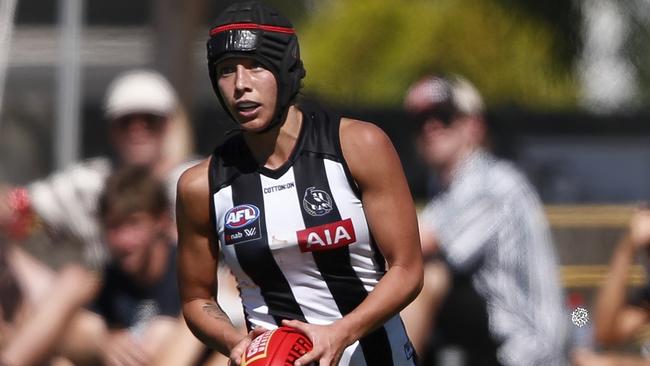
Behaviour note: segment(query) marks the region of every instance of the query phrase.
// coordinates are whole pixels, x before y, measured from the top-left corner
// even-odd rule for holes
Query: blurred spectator
[[[414,84],[405,97],[405,108],[419,125],[418,150],[424,160],[438,174],[440,190],[422,211],[420,221],[423,250],[432,263],[425,278],[425,287],[420,297],[406,313],[411,334],[419,336],[428,333],[420,328],[429,326],[431,317],[437,318],[429,351],[423,353],[423,364],[433,364],[436,358],[435,350],[452,346],[461,349],[465,365],[489,365],[528,366],[565,365],[567,361],[566,334],[568,322],[564,311],[556,258],[544,212],[537,195],[524,176],[512,165],[495,157],[484,148],[486,133],[481,95],[468,81],[460,77],[427,76]],[[426,340],[414,339],[421,351]]]
[[[158,179],[165,180],[170,201],[174,199],[176,182],[183,170],[191,164],[183,152],[189,149],[178,149],[172,154],[165,154],[170,139],[178,139],[176,145],[191,146],[185,136],[171,136],[168,132],[176,124],[186,123],[172,87],[160,74],[147,70],[134,70],[118,76],[108,88],[104,108],[110,141],[115,151],[115,158],[101,157],[85,160],[24,187],[0,187],[0,233],[8,239],[1,242],[8,262],[3,268],[15,281],[23,294],[23,307],[31,308],[30,314],[19,327],[12,327],[12,337],[0,350],[0,359],[23,365],[38,362],[33,358],[54,339],[79,306],[89,299],[94,283],[91,270],[101,272],[109,256],[102,239],[97,213],[97,200],[107,178],[114,169],[123,166],[146,166]],[[21,247],[6,244],[26,238],[39,226],[44,226],[53,243],[68,241],[80,243],[82,250],[80,264],[73,260],[56,275],[39,261],[47,262],[47,258],[33,258]]]
[[[168,214],[169,202],[164,186],[143,167],[126,167],[111,176],[100,199],[99,210],[104,236],[112,259],[105,268],[100,286],[94,286],[92,300],[88,310],[79,310],[72,316],[69,324],[65,324],[60,337],[53,339],[51,349],[44,350],[46,356],[54,352],[78,365],[91,364],[122,365],[155,365],[155,358],[169,347],[174,347],[179,340],[178,325],[185,323],[180,317],[180,303],[176,282],[176,248],[167,234],[171,221]],[[199,346],[198,340],[192,340]]]
[[[112,259],[104,271],[99,292],[90,306],[91,313],[76,314],[63,339],[62,352],[77,364],[83,364],[99,360],[104,364],[150,364],[153,357],[169,339],[180,311],[180,304],[176,287],[175,245],[171,243],[167,233],[171,221],[168,214],[169,202],[163,186],[148,174],[145,168],[127,168],[110,177],[99,202],[99,211],[107,245]]]
[[[599,292],[597,298],[595,316],[595,336],[597,343],[603,346],[609,346],[618,345],[632,339],[636,332],[649,323],[650,319],[650,284],[629,299],[626,297],[628,275],[638,252],[644,252],[647,257],[650,247],[650,210],[644,209],[636,212],[630,222],[628,232],[622,237],[614,251],[611,261],[608,275],[605,282]],[[597,354],[589,350],[579,350],[573,354],[574,364],[578,366],[621,366],[650,365],[650,359],[625,355],[619,355],[612,353]],[[646,267],[649,261],[646,256],[645,261]]]
[[[25,187],[3,187],[0,191],[0,228],[15,238],[25,237],[34,227],[35,220],[44,223],[54,242],[65,239],[70,239],[83,243],[83,261],[92,268],[101,268],[103,262],[107,259],[105,246],[101,242],[96,214],[97,198],[107,177],[115,167],[125,165],[141,165],[149,167],[159,178],[168,182],[170,197],[174,198],[176,181],[186,166],[180,165],[188,159],[187,152],[189,148],[177,148],[173,152],[169,145],[192,146],[187,135],[171,135],[168,130],[178,131],[177,124],[187,124],[182,119],[182,112],[173,89],[163,76],[151,70],[133,70],[119,76],[109,85],[104,104],[105,116],[109,122],[107,131],[111,144],[115,151],[115,158],[103,157],[92,158],[75,164],[44,179],[32,183]],[[170,143],[169,139],[176,139],[175,144]]]

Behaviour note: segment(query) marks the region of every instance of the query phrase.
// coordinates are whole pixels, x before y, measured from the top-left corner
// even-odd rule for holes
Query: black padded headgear
[[[291,103],[297,94],[301,86],[301,81],[305,74],[303,64],[300,58],[298,40],[291,22],[274,9],[258,1],[236,2],[222,12],[215,20],[210,30],[210,37],[207,43],[207,52],[209,73],[213,88],[224,110],[230,113],[218,88],[217,64],[225,59],[235,57],[244,57],[253,58],[274,74],[277,84],[277,98],[274,118],[264,132],[282,122]]]

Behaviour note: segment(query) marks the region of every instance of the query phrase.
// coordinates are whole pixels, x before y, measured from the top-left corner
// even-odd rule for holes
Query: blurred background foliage
[[[265,0],[290,18],[298,30],[308,74],[305,83],[305,94],[317,97],[353,117],[373,121],[387,130],[399,151],[410,182],[418,182],[413,192],[424,194],[426,170],[418,164],[412,138],[413,126],[405,125],[402,98],[409,84],[426,72],[462,73],[484,93],[496,151],[522,165],[547,202],[620,201],[650,196],[649,142],[650,78],[650,0],[642,0],[286,0]],[[100,156],[108,151],[101,107],[106,86],[119,72],[136,67],[152,67],[168,77],[184,101],[200,155],[209,153],[232,126],[217,103],[205,68],[205,44],[211,20],[234,0],[70,0],[83,4],[80,57],[81,118],[73,123],[80,125],[81,157]],[[59,106],[61,58],[61,0],[16,0],[15,31],[9,54],[4,105],[0,118],[0,177],[20,183],[54,170],[60,163],[55,162],[55,148],[64,145],[54,134],[65,121],[56,117]]]
[[[631,64],[635,66],[639,89],[639,98],[641,104],[645,104],[645,110],[649,110],[648,103],[650,100],[650,1],[635,1],[627,4],[623,9],[627,12],[628,25],[630,28],[630,34],[624,47],[625,53]]]
[[[394,1],[358,0],[353,1],[331,0],[319,6],[316,21],[307,14],[298,24],[302,55],[308,71],[305,87],[306,92],[318,95],[333,103],[350,105],[395,107],[400,105],[404,92],[410,83],[426,72],[459,73],[474,81],[484,95],[488,105],[515,105],[535,109],[569,109],[576,106],[579,85],[574,73],[574,61],[578,46],[574,25],[578,19],[572,17],[572,3],[552,1],[541,7],[538,3],[509,0],[412,0]]]

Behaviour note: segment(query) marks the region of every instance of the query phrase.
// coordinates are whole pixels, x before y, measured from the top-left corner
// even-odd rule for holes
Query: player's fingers
[[[296,366],[307,366],[311,365],[312,361],[315,364],[324,365],[328,365],[324,363],[316,363],[316,361],[320,359],[320,354],[313,350],[311,351],[306,353],[295,361],[294,364]]]
[[[342,355],[342,353],[340,352],[333,357],[331,362],[333,366],[337,366],[341,359]]]
[[[340,361],[341,355],[339,354],[332,354],[327,352],[322,355],[321,355],[318,363],[308,364],[308,366],[314,365],[323,366],[338,366],[338,362]]]
[[[247,347],[249,346],[253,339],[267,331],[268,330],[260,326],[257,326],[246,335],[238,344],[233,347],[229,356],[229,360],[232,365],[241,365],[241,360],[245,352]]]
[[[230,357],[229,356],[230,362],[234,365],[240,365],[241,361],[241,359],[244,353],[246,348],[250,342],[250,341],[246,342],[241,342],[231,350]]]
[[[269,330],[261,326],[256,326],[254,329],[249,332],[250,338],[251,340],[264,333]]]
[[[308,324],[297,320],[283,320],[282,323],[285,326],[291,327],[297,329],[302,332],[302,333],[307,334],[308,326]]]

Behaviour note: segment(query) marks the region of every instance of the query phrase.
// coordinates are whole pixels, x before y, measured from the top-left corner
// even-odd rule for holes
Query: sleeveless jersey
[[[374,288],[385,272],[385,261],[374,242],[365,218],[360,192],[350,173],[342,154],[339,139],[340,118],[319,108],[301,106],[303,121],[297,142],[290,157],[284,165],[274,170],[257,166],[241,134],[233,135],[213,153],[210,164],[211,214],[223,258],[237,279],[247,324],[251,328],[258,325],[273,329],[284,319],[295,319],[314,324],[329,324],[354,310]],[[383,325],[346,349],[339,365],[414,365],[415,354],[398,314]]]

